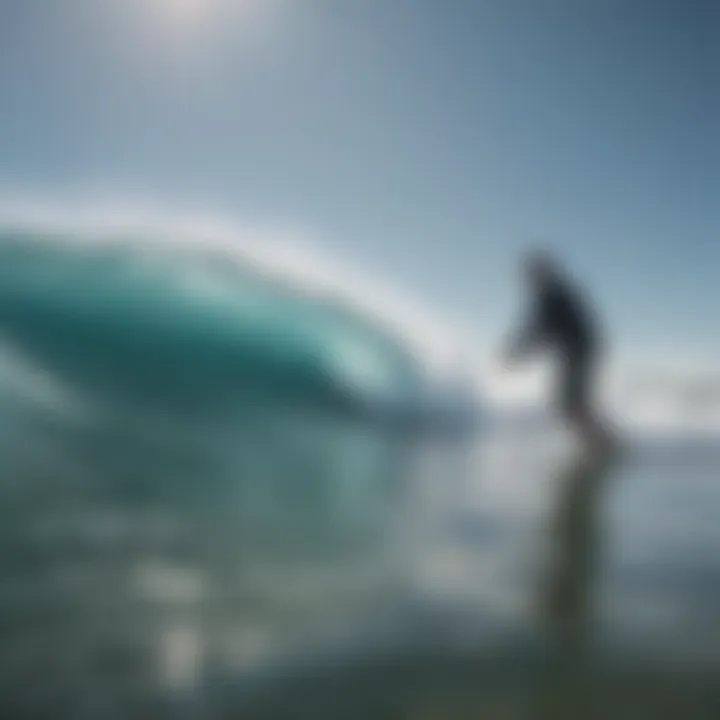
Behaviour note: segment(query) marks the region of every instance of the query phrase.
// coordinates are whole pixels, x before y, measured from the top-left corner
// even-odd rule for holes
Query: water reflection
[[[538,612],[541,625],[548,635],[549,655],[543,673],[539,696],[537,717],[542,719],[583,718],[592,717],[594,704],[590,676],[593,629],[596,570],[602,541],[599,518],[603,494],[612,464],[612,458],[584,454],[572,460],[561,471],[559,479],[559,494],[551,524],[551,559],[546,577],[538,597]]]

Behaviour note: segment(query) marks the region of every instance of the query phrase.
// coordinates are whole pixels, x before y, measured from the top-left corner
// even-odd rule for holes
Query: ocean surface
[[[529,428],[488,421],[466,431],[467,408],[431,385],[406,341],[352,308],[261,274],[237,257],[130,234],[63,233],[19,227],[0,232],[0,716],[10,718],[487,718],[715,718],[720,711],[720,619],[720,445],[714,438],[628,436],[616,457],[603,461],[586,458],[551,423]]]

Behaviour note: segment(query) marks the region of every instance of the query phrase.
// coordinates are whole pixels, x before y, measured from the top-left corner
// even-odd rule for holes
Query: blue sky
[[[720,305],[720,81],[720,5],[709,0],[221,0],[0,0],[0,186],[5,194],[19,193],[52,200],[114,195],[172,209],[214,212],[246,222],[278,223],[310,229],[334,257],[390,277],[450,317],[459,318],[488,344],[515,313],[519,299],[513,263],[519,248],[547,239],[595,292],[619,347],[631,353],[678,347],[691,356],[720,353],[717,310]]]

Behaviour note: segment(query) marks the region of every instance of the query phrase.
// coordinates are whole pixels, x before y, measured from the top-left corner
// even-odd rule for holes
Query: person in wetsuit
[[[529,320],[513,340],[505,354],[506,363],[511,363],[539,349],[548,349],[554,352],[558,361],[559,378],[556,401],[562,417],[592,449],[609,450],[610,434],[598,417],[594,408],[593,388],[601,347],[600,338],[594,313],[581,293],[560,270],[550,257],[540,253],[531,253],[523,261],[523,271],[533,302]]]

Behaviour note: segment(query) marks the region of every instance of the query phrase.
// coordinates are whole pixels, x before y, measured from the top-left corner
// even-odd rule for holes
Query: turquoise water
[[[80,238],[15,232],[0,242],[0,455],[2,466],[0,540],[0,703],[3,717],[135,718],[139,717],[452,718],[717,717],[720,643],[717,510],[720,506],[720,446],[713,440],[631,438],[626,451],[609,465],[591,464],[546,428],[513,432],[490,426],[475,434],[434,433],[419,365],[400,340],[352,311],[251,271],[249,266],[131,238]],[[408,422],[422,409],[424,424]]]

